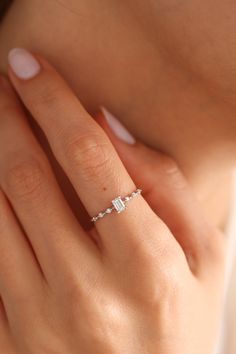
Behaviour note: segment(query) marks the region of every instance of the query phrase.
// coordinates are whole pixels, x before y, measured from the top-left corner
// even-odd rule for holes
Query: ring
[[[95,222],[107,215],[113,213],[111,212],[115,211],[118,213],[120,213],[127,209],[127,203],[131,201],[134,198],[138,196],[142,193],[142,190],[141,189],[137,189],[129,195],[126,196],[122,198],[121,196],[116,197],[111,203],[113,204],[110,207],[91,218],[91,222]]]

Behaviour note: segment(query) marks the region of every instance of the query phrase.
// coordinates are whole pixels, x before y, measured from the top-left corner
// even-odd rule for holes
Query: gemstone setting
[[[119,196],[113,200],[112,199],[112,204],[105,210],[96,215],[91,218],[91,222],[96,222],[100,219],[101,219],[105,216],[112,213],[113,211],[117,211],[115,212],[120,213],[124,211],[127,207],[130,201],[131,201],[142,193],[142,191],[141,189],[137,189],[130,194],[122,198],[123,197]]]
[[[124,202],[121,197],[120,195],[119,197],[118,197],[113,200],[112,199],[112,203],[114,207],[117,212],[118,213],[119,213],[123,212],[126,208],[126,206]]]

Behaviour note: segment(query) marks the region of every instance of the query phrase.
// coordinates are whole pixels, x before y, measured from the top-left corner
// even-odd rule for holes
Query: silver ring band
[[[113,200],[112,199],[112,204],[110,207],[91,218],[91,222],[96,222],[100,219],[116,210],[117,213],[120,213],[127,209],[127,203],[131,201],[134,198],[138,196],[142,193],[142,190],[140,189],[136,189],[135,191],[123,198],[120,196],[119,196]]]

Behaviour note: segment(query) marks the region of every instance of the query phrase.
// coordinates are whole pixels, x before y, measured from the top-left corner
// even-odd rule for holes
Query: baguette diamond
[[[113,206],[114,206],[116,211],[119,213],[120,213],[126,209],[126,206],[124,202],[121,198],[120,196],[118,197],[112,201]]]

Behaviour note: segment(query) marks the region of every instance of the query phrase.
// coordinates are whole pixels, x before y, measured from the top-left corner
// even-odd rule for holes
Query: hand
[[[115,196],[129,194],[138,187],[143,188],[143,195],[131,201],[126,211],[120,214],[114,212],[96,222],[92,232],[85,232],[68,206],[52,172],[49,162],[28,126],[26,117],[14,92],[5,80],[1,79],[0,107],[1,111],[0,132],[0,183],[2,191],[0,195],[0,292],[2,302],[0,320],[0,348],[2,353],[41,354],[49,353],[66,354],[208,354],[212,353],[218,327],[224,263],[224,240],[222,234],[206,221],[192,195],[187,183],[174,161],[160,153],[152,150],[139,143],[129,146],[115,137],[101,116],[97,122],[86,112],[77,98],[56,71],[42,58],[37,56],[38,63],[28,54],[21,50],[15,50],[11,56],[10,79],[21,100],[44,132],[56,158],[63,168],[91,217],[107,207]]]

